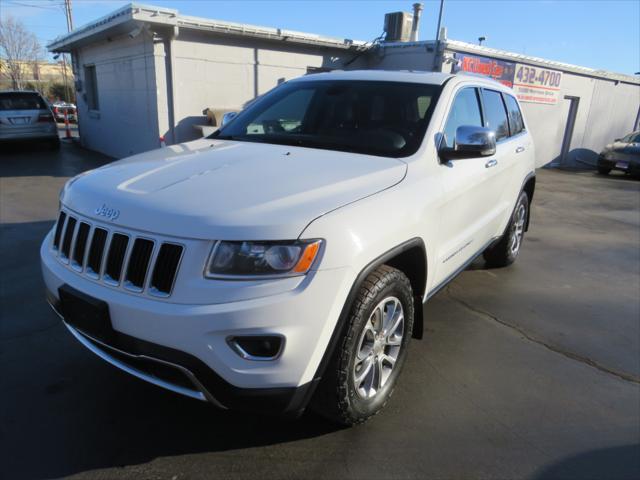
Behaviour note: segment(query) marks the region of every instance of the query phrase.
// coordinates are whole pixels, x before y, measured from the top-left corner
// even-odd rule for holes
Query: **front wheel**
[[[320,385],[313,403],[314,410],[337,423],[348,426],[362,423],[382,409],[392,394],[397,380],[407,355],[408,345],[412,333],[414,309],[412,288],[408,278],[399,270],[383,265],[370,274],[363,283],[354,302],[348,319],[345,333],[334,354]]]
[[[600,175],[607,175],[610,173],[611,169],[611,168],[606,167],[602,166],[598,166],[597,169],[597,170]]]
[[[527,193],[523,191],[520,195],[506,231],[500,239],[493,245],[482,253],[488,266],[493,267],[502,267],[510,265],[516,260],[522,244],[529,214],[529,199]]]

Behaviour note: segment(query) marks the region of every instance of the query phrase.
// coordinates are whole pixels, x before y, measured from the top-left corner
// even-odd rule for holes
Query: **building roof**
[[[591,77],[636,84],[640,85],[640,76],[624,74],[575,65],[507,51],[492,48],[449,39],[445,39],[441,42],[446,50],[482,56],[486,56],[494,58],[557,70]],[[408,48],[412,47],[435,48],[435,41],[430,40],[426,41],[382,43],[382,47],[387,48]]]
[[[88,24],[82,26],[65,35],[59,36],[46,46],[51,52],[67,52],[87,44],[112,36],[129,33],[141,25],[147,24],[198,30],[215,34],[231,35],[258,38],[289,43],[360,51],[369,47],[366,42],[347,39],[342,39],[283,29],[236,23],[198,17],[180,15],[178,10],[161,7],[131,3],[117,10]]]
[[[441,85],[448,79],[455,75],[439,72],[415,71],[366,70],[336,70],[336,71],[306,75],[292,80],[293,82],[300,81],[327,80],[352,80],[375,81],[384,81],[414,83],[419,83]]]

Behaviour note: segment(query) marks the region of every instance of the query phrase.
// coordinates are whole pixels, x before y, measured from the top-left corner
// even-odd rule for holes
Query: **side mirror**
[[[450,160],[482,157],[494,155],[496,152],[496,147],[495,132],[489,128],[474,126],[466,126],[464,125],[457,128],[455,138],[455,144],[453,148],[445,147],[439,150],[439,156],[444,160]]]
[[[613,141],[616,142],[620,142],[623,140],[621,138],[617,138]]]
[[[221,120],[221,125],[219,126],[223,126],[228,123],[232,120],[237,116],[239,112],[228,112],[224,113]]]

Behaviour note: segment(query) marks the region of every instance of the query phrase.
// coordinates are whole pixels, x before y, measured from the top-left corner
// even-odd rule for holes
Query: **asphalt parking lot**
[[[122,373],[93,356],[71,337],[44,301],[38,254],[39,244],[55,220],[59,188],[72,175],[110,160],[66,143],[56,154],[34,146],[0,149],[0,478],[220,478],[457,478],[534,479],[559,478],[629,479],[640,478],[640,182],[617,175],[602,178],[590,172],[539,171],[531,228],[517,264],[507,269],[486,270],[480,260],[431,300],[425,309],[426,339],[413,341],[401,382],[386,410],[366,425],[342,430],[309,413],[297,421],[222,412],[202,403],[166,392]]]

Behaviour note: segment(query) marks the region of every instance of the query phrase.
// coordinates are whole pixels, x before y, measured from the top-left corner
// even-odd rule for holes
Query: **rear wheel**
[[[607,175],[610,173],[611,169],[611,168],[606,167],[602,166],[598,166],[597,169],[598,173],[602,175]]]
[[[513,263],[517,257],[521,247],[529,215],[529,201],[527,193],[523,191],[520,195],[506,231],[496,244],[493,245],[482,253],[488,266],[493,267],[502,267],[507,266]]]
[[[312,406],[320,414],[339,424],[352,425],[362,423],[382,409],[392,394],[406,357],[413,326],[414,305],[411,285],[407,277],[400,270],[384,265],[370,274],[363,283],[351,309],[344,336],[338,345],[320,385]]]

